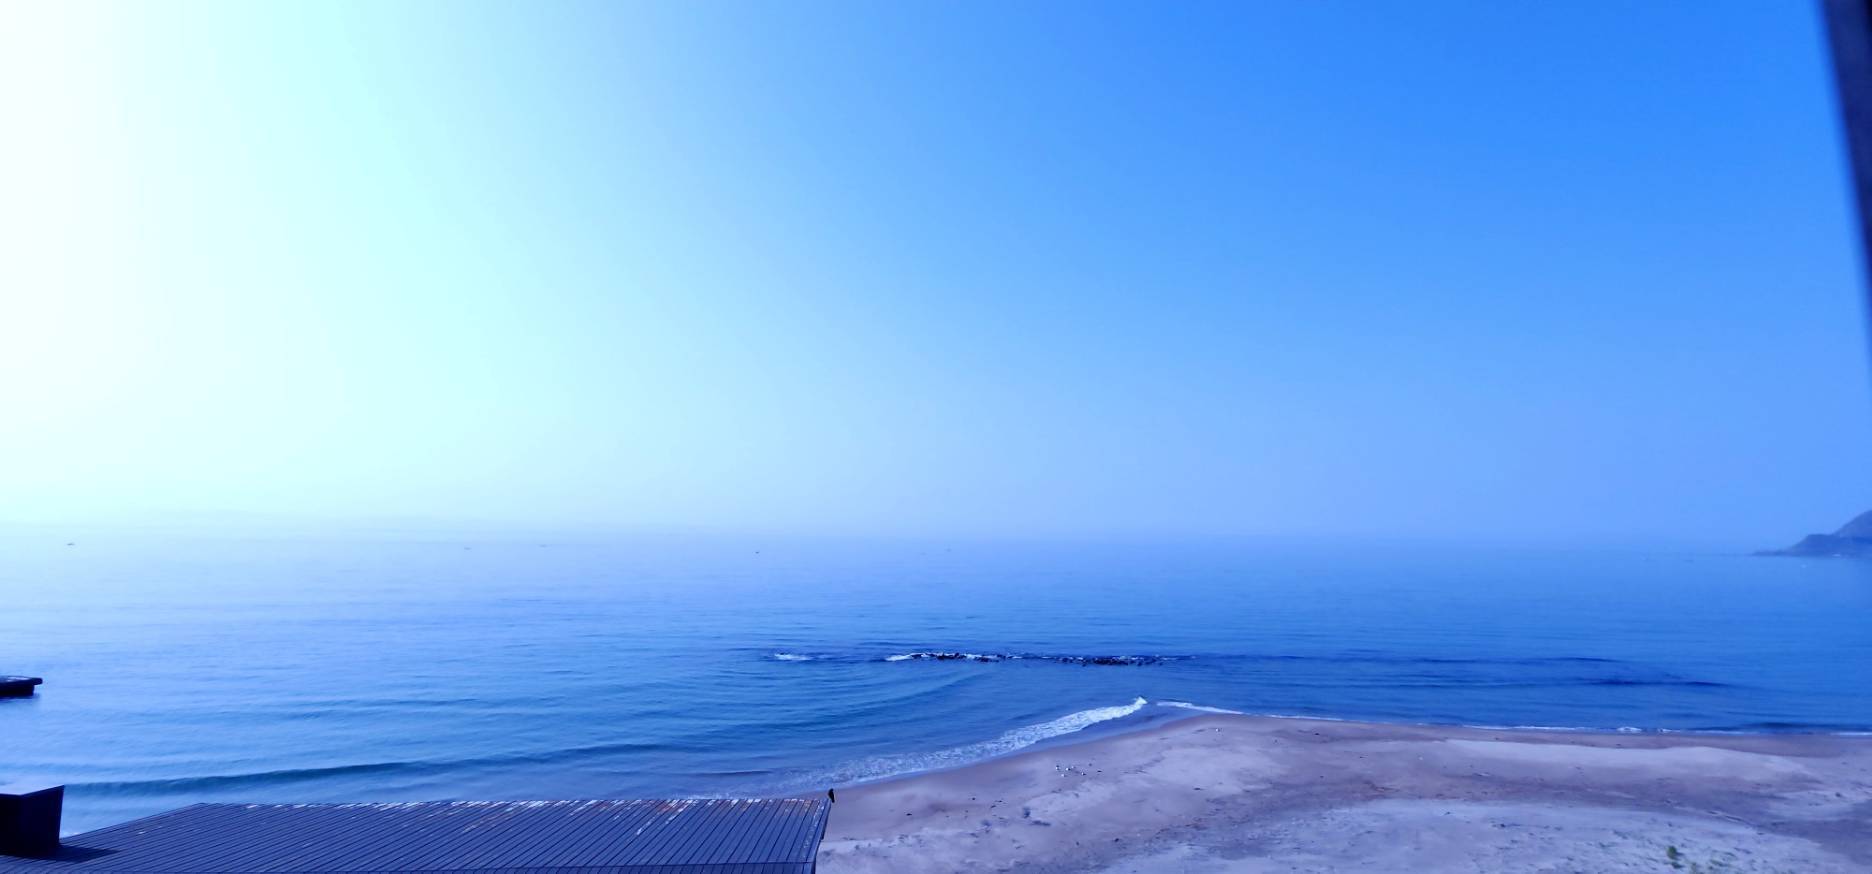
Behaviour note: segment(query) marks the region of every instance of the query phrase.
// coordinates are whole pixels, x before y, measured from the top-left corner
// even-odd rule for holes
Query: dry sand
[[[839,790],[818,865],[823,874],[983,871],[1116,872],[1628,872],[1872,872],[1872,737],[1583,733],[1411,726],[1219,715],[1189,719],[1131,734],[1036,750],[959,769]]]

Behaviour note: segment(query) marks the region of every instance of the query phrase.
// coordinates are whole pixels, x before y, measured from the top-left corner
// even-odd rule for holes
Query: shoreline
[[[1253,872],[1358,870],[1619,871],[1687,870],[1839,872],[1872,870],[1872,735],[1839,733],[1729,733],[1419,725],[1198,712],[1134,730],[1046,742],[973,764],[841,786],[820,858],[825,873],[956,870]]]
[[[1155,716],[1135,725],[1110,725],[1101,721],[1067,734],[1051,736],[1006,751],[993,753],[978,758],[832,783],[839,791],[940,774],[987,764],[1036,751],[1087,744],[1132,734],[1147,733],[1193,719],[1216,716],[1250,719],[1392,727],[1402,729],[1458,730],[1565,735],[1597,735],[1621,737],[1656,736],[1682,739],[1707,738],[1872,738],[1872,729],[1791,729],[1763,730],[1648,728],[1629,726],[1607,728],[1579,726],[1513,725],[1372,720],[1344,717],[1246,712],[1185,702],[1152,700],[1145,703],[1183,711]],[[942,749],[947,752],[993,742],[989,740]],[[1040,723],[1011,728],[1006,734],[1046,724]],[[1080,711],[1060,718],[1068,718],[1090,711]],[[800,791],[811,792],[810,786]]]

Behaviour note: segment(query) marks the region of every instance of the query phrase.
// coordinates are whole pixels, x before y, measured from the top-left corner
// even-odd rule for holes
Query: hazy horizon
[[[586,545],[605,542],[639,544],[647,548],[718,545],[739,548],[891,548],[928,549],[1024,547],[1077,549],[1100,544],[1125,549],[1177,548],[1327,551],[1361,550],[1402,551],[1463,549],[1488,551],[1581,552],[1653,552],[1718,555],[1750,554],[1787,545],[1806,534],[1829,533],[1845,520],[1818,522],[1803,530],[1797,523],[1755,536],[1690,532],[1581,536],[1534,530],[1483,534],[1364,531],[1281,532],[1192,530],[1168,533],[1121,529],[1064,531],[878,531],[859,528],[803,530],[779,526],[650,525],[600,521],[570,522],[519,518],[272,514],[247,512],[176,511],[127,515],[53,518],[0,518],[0,536],[22,535],[35,540],[69,540],[73,546],[95,546],[102,542],[129,545],[150,539],[200,543],[292,539],[340,542],[430,542],[452,548],[480,544]]]
[[[1820,26],[1812,5],[1730,2],[1684,7],[1440,4],[1243,6],[596,4],[45,5],[10,9],[0,35],[0,84],[15,132],[0,149],[0,523],[27,525],[240,518],[915,538],[1392,538],[1429,541],[1782,545],[1872,507],[1872,387],[1849,189]]]

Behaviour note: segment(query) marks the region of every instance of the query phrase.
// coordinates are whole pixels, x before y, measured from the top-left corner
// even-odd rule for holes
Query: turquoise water
[[[191,802],[546,798],[789,792],[957,763],[1212,709],[1434,723],[1734,731],[1872,730],[1872,564],[1719,555],[1250,546],[968,545],[408,537],[174,538],[24,533],[0,539],[0,673],[37,673],[48,681],[36,699],[0,702],[0,779],[68,783],[67,828],[76,831]]]

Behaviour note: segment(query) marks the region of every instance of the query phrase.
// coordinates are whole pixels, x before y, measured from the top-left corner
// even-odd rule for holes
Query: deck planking
[[[439,874],[503,874],[577,872],[581,874],[811,874],[830,808],[825,798],[495,802],[430,802],[375,804],[200,804],[65,838],[58,853],[44,858],[0,857],[0,872],[70,872],[74,874],[373,874],[392,872]]]

